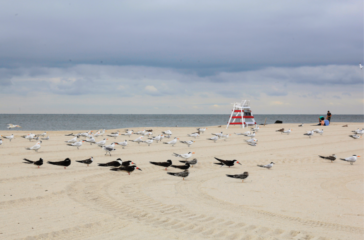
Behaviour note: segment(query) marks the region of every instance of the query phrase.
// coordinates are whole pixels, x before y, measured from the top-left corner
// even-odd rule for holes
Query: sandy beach
[[[65,142],[73,137],[64,136],[71,131],[59,131],[47,132],[50,137],[50,141],[44,141],[38,153],[24,149],[34,145],[35,141],[30,141],[19,136],[30,133],[19,130],[2,131],[0,135],[7,136],[14,132],[15,138],[11,141],[4,139],[0,149],[0,190],[0,239],[182,239],[341,239],[364,239],[364,233],[364,145],[363,139],[350,139],[351,131],[364,127],[364,123],[332,123],[329,127],[324,127],[324,135],[315,134],[311,139],[303,134],[309,130],[319,128],[313,124],[305,124],[302,128],[295,124],[285,124],[261,126],[257,135],[258,145],[253,147],[246,144],[247,137],[233,134],[248,131],[239,127],[210,127],[189,147],[178,142],[174,147],[160,143],[154,143],[150,146],[131,142],[124,150],[119,145],[111,156],[105,156],[105,152],[99,147],[85,143],[79,149],[67,146]],[[196,152],[192,157],[198,159],[197,165],[190,169],[190,175],[184,180],[168,175],[163,168],[151,165],[148,161],[165,161],[170,158],[176,165],[180,159],[171,155],[175,153],[184,154],[190,151]],[[112,161],[119,157],[136,163],[143,170],[130,173],[109,171],[109,168],[101,168],[96,164]],[[23,158],[37,160],[41,157],[45,161],[59,161],[69,157],[72,161],[71,166],[66,169],[44,163],[40,168],[22,163]],[[335,153],[341,159],[355,154],[361,156],[354,165],[338,160],[332,162],[321,159],[318,155],[328,156]],[[197,128],[169,128],[179,140],[195,140],[186,134],[195,132]],[[229,168],[215,165],[214,157],[225,159],[236,159],[242,164]],[[232,134],[227,141],[219,140],[215,143],[206,139],[221,131]],[[249,176],[245,181],[229,178],[225,174],[237,174],[249,171]],[[74,162],[94,156],[94,163],[89,166]],[[134,134],[130,137],[120,135],[115,141],[133,140],[139,136]],[[271,170],[260,168],[256,164],[267,164],[273,161],[275,165]],[[280,128],[292,128],[292,133],[287,135],[274,131]],[[155,136],[168,128],[152,128]],[[115,140],[109,137],[108,144]],[[168,168],[173,173],[178,169]],[[144,130],[135,127],[134,131]],[[350,127],[341,127],[346,124]]]

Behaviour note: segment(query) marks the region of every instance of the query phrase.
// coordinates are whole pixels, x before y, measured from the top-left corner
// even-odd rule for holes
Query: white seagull
[[[16,128],[20,128],[22,127],[18,125],[8,124],[7,123],[7,128],[10,129]]]
[[[97,145],[101,147],[105,145],[106,144],[106,140],[109,140],[105,138],[101,141],[95,143],[97,144]]]
[[[259,126],[254,127],[256,128],[252,128],[252,130],[258,132],[260,128],[259,127]]]
[[[128,140],[123,141],[125,142],[118,142],[117,144],[121,146],[122,146],[123,149],[127,146],[128,142]]]
[[[140,135],[144,135],[145,131],[146,130],[141,130],[143,131],[139,131],[136,133],[134,134]]]
[[[219,132],[221,133],[212,133],[212,135],[218,136],[220,139],[222,137],[223,133],[224,132]]]
[[[161,133],[168,135],[172,135],[172,132],[169,130],[165,131],[164,131]]]
[[[153,141],[154,139],[157,143],[162,140],[162,136],[164,135],[160,135],[153,137]]]
[[[126,131],[128,132],[121,134],[124,135],[125,135],[130,137],[133,133],[133,132],[131,129],[130,131]]]
[[[81,147],[82,146],[82,142],[84,142],[84,140],[80,140],[80,141],[70,144],[67,144],[68,146],[77,147],[78,151],[80,146]]]
[[[29,148],[26,148],[26,150],[35,150],[37,153],[38,151],[41,147],[41,145],[42,141],[40,141],[38,142],[33,146]]]
[[[106,146],[102,146],[102,147],[106,153],[105,154],[106,156],[108,152],[111,157],[111,152],[117,150],[111,147]]]
[[[308,132],[303,135],[305,135],[309,136],[310,139],[313,134],[313,130],[310,131],[308,131]]]
[[[314,131],[314,132],[319,134],[322,135],[324,131],[325,130],[321,129],[323,130],[317,129],[315,130]]]
[[[14,136],[12,133],[10,136],[6,136],[0,135],[2,137],[6,139],[9,139],[10,142],[13,138],[14,140]]]
[[[50,139],[48,135],[47,137],[43,138],[40,139],[44,140],[49,140]]]
[[[77,138],[78,137],[75,137],[67,141],[64,142],[68,143],[74,143],[78,141]]]
[[[89,138],[85,140],[86,142],[90,143],[91,146],[92,144],[97,142],[96,141],[93,136],[90,136]]]
[[[244,140],[248,143],[251,143],[259,141],[258,140],[254,138],[252,138],[248,140]]]
[[[180,157],[184,159],[187,159],[193,156],[191,155],[196,153],[194,152],[189,152],[185,154],[181,154],[173,153],[173,156]]]
[[[208,138],[208,140],[213,140],[216,144],[216,141],[220,138],[217,136],[213,136],[215,137]]]
[[[152,144],[153,143],[153,139],[149,138],[151,139],[148,139],[145,141],[142,142],[148,144],[149,147],[151,143]]]
[[[198,131],[202,133],[203,133],[208,129],[206,128],[197,128]]]
[[[131,141],[133,142],[137,142],[139,144],[141,142],[143,142],[142,138],[144,137],[142,136],[141,136],[136,139]]]
[[[355,139],[359,139],[361,136],[356,134],[354,135],[348,135],[351,137]]]
[[[180,141],[181,143],[186,144],[187,144],[189,148],[191,144],[192,145],[195,141],[190,140],[188,141]]]
[[[286,133],[288,136],[290,134],[292,130],[290,129],[287,130],[280,133],[283,134],[281,133]]]
[[[271,164],[263,165],[257,165],[257,166],[265,168],[270,169],[273,167],[274,163],[274,162],[269,163]]]
[[[113,137],[116,139],[116,136],[117,138],[120,134],[118,131],[117,133],[113,133],[106,136]]]
[[[350,162],[350,163],[352,166],[355,161],[356,163],[357,157],[361,157],[360,156],[354,155],[353,156],[345,158],[346,159],[340,158],[340,160],[348,162]]]
[[[176,141],[180,139],[176,137],[171,141],[167,142],[162,142],[165,144],[169,144],[173,146],[178,142]]]
[[[224,139],[225,142],[229,137],[230,135],[231,137],[231,134],[227,134],[225,135],[221,135],[221,138]]]
[[[193,137],[196,139],[196,138],[200,136],[199,133],[195,132],[195,133],[188,134],[188,136]]]
[[[255,132],[253,132],[250,134],[244,136],[250,137],[253,138],[251,137],[255,137]]]

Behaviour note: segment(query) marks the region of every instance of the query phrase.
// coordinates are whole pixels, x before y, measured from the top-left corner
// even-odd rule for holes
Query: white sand
[[[262,127],[256,137],[260,141],[257,147],[248,146],[244,141],[248,137],[232,135],[227,141],[220,140],[216,143],[206,140],[213,133],[222,131],[226,133],[246,132],[237,126],[226,128],[211,127],[190,147],[180,143],[173,147],[160,143],[151,145],[131,143],[123,150],[119,145],[111,158],[98,147],[84,143],[80,150],[68,146],[63,142],[72,138],[63,135],[71,132],[48,132],[50,140],[44,141],[39,153],[24,150],[35,143],[19,137],[29,132],[17,131],[2,131],[2,135],[16,134],[12,143],[7,140],[0,147],[0,190],[0,239],[175,239],[360,239],[364,239],[364,180],[363,167],[364,149],[363,138],[356,140],[348,137],[352,130],[363,127],[363,123],[348,123],[349,127],[342,127],[343,123],[337,123],[325,128],[322,136],[316,134],[310,139],[302,134],[316,128],[307,123],[303,128],[293,124],[271,125]],[[148,161],[164,161],[170,158],[176,165],[178,160],[172,153],[186,153],[190,150],[194,152],[199,164],[190,169],[190,175],[186,180],[167,175],[163,168],[150,165]],[[125,160],[133,160],[143,171],[135,171],[129,175],[123,172],[113,172],[106,168],[97,167],[97,163],[115,160],[118,156]],[[36,160],[41,157],[46,161],[58,161],[68,157],[73,160],[71,166],[65,170],[61,167],[45,164],[41,168],[21,163],[24,157]],[[317,155],[330,155],[334,153],[341,158],[355,154],[362,156],[354,165],[338,160],[333,163],[320,159]],[[214,156],[225,159],[238,159],[242,164],[231,168],[221,167],[214,164]],[[194,132],[196,128],[170,128],[174,135],[183,140],[190,140],[186,133]],[[240,180],[228,178],[224,174],[238,174],[248,170],[250,175],[243,184]],[[96,160],[90,167],[73,161],[91,157]],[[274,131],[281,127],[293,129],[291,135],[283,135]],[[272,170],[260,168],[256,164],[267,164],[272,161],[276,163]],[[156,134],[168,128],[153,128]],[[129,137],[119,136],[116,140],[121,141]],[[129,139],[135,139],[138,135],[132,135]],[[110,137],[108,143],[113,141]]]

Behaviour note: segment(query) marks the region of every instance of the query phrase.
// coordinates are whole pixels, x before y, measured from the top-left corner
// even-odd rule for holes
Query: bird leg
[[[66,167],[63,168],[66,169]]]
[[[127,173],[130,175],[130,172]]]

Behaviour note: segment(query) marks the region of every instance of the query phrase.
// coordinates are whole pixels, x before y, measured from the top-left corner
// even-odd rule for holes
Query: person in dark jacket
[[[327,113],[327,119],[330,123],[331,117],[331,112],[329,110]]]

